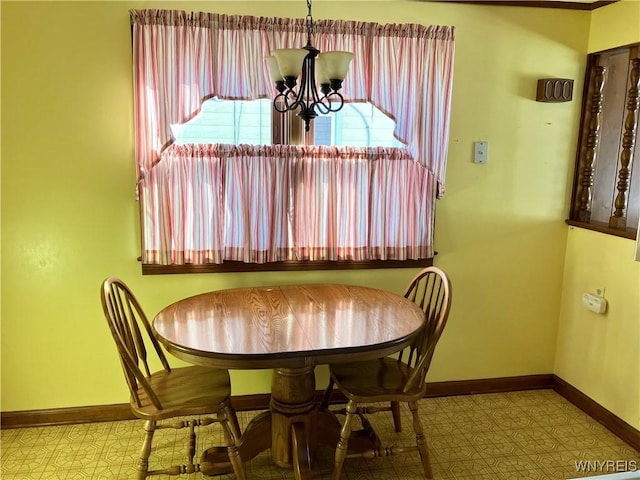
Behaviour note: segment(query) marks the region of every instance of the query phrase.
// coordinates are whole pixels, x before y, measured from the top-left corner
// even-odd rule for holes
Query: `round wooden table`
[[[380,358],[406,348],[424,323],[424,313],[418,306],[403,297],[382,290],[350,285],[322,284],[240,288],[210,292],[178,301],[161,310],[152,322],[156,336],[171,354],[193,364],[230,369],[273,369],[270,410],[259,414],[250,422],[238,443],[242,460],[247,461],[270,447],[273,460],[279,466],[293,468],[298,479],[311,478],[311,457],[318,442],[335,448],[339,437],[340,423],[329,411],[318,411],[316,404],[314,365]],[[205,452],[201,461],[202,472],[207,475],[218,475],[230,469],[225,449],[213,448]]]

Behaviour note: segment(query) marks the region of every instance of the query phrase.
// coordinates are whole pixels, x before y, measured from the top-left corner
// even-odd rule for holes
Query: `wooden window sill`
[[[226,262],[214,265],[162,265],[142,264],[142,275],[170,274],[212,273],[239,272],[280,271],[325,270],[362,269],[407,268],[422,268],[433,265],[433,257],[428,259],[399,261],[395,260],[353,261],[289,261],[260,264],[237,262]]]
[[[606,224],[601,223],[597,222],[587,223],[569,219],[565,221],[568,225],[576,227],[595,231],[611,235],[634,240],[636,239],[636,227],[630,227],[624,230],[617,229],[611,228]]]

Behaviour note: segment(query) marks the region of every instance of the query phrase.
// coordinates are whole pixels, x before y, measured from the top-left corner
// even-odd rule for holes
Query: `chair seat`
[[[228,400],[231,392],[230,378],[227,370],[194,366],[173,369],[169,372],[161,371],[153,373],[149,380],[152,388],[160,399],[163,409],[159,410],[152,404],[144,390],[140,387],[138,391],[142,405],[137,404],[135,399],[131,398],[131,408],[137,417],[148,420],[160,420],[171,417],[187,415],[202,415],[219,410],[224,402]]]
[[[348,399],[358,402],[411,401],[420,399],[424,393],[423,384],[419,385],[414,389],[403,393],[403,391],[412,372],[413,368],[392,358],[384,358],[375,360],[335,364],[330,365],[330,374],[336,385]]]

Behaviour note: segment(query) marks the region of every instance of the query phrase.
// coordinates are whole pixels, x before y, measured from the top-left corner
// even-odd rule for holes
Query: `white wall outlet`
[[[605,293],[605,288],[603,287],[599,287],[594,290],[594,291],[597,296],[604,297]]]
[[[481,164],[486,164],[488,160],[488,142],[480,141],[476,141],[478,142],[474,142],[474,163]]]

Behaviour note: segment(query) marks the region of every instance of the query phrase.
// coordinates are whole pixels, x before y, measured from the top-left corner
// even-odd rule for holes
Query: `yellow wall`
[[[634,241],[578,229],[570,229],[567,245],[556,359],[554,372],[600,404],[636,428],[640,429],[640,263],[634,261]],[[640,2],[625,1],[593,11],[589,43],[590,52],[603,50],[640,41]],[[605,296],[609,302],[609,310],[606,315],[597,315],[583,308],[579,302],[584,292],[594,292],[598,288],[605,288]]]
[[[118,275],[130,284],[151,315],[173,300],[207,290],[246,285],[326,281],[364,284],[399,292],[415,272],[404,270],[142,276],[137,261],[139,239],[134,187],[131,48],[128,8],[179,8],[256,15],[305,16],[304,2],[2,2],[1,6],[2,128],[2,412],[125,402],[128,396],[98,300],[98,285],[108,275]],[[450,321],[435,357],[429,380],[438,381],[547,373],[553,372],[567,229],[563,222],[569,195],[580,108],[580,98],[590,24],[589,12],[400,1],[396,2],[340,2],[340,17],[367,21],[456,25],[457,36],[451,136],[446,196],[437,206],[436,264],[448,270],[454,284],[454,301]],[[576,78],[575,101],[550,105],[534,101],[537,78],[552,77]],[[260,393],[269,390],[269,371],[233,372],[234,394]],[[472,163],[472,141],[489,141],[489,164],[481,166]],[[315,18],[336,18],[336,2],[320,1],[313,5]]]
[[[589,41],[589,53],[605,50],[620,46],[628,45],[640,41],[640,3],[636,0],[623,0],[604,8],[600,8],[593,11],[591,21]]]
[[[581,229],[571,228],[568,237],[557,351],[554,371],[559,376],[636,428],[640,428],[640,262],[634,262],[634,241]],[[599,288],[604,288],[605,297],[608,301],[608,313],[596,314],[584,308],[581,303],[582,294],[586,292],[594,293]]]

